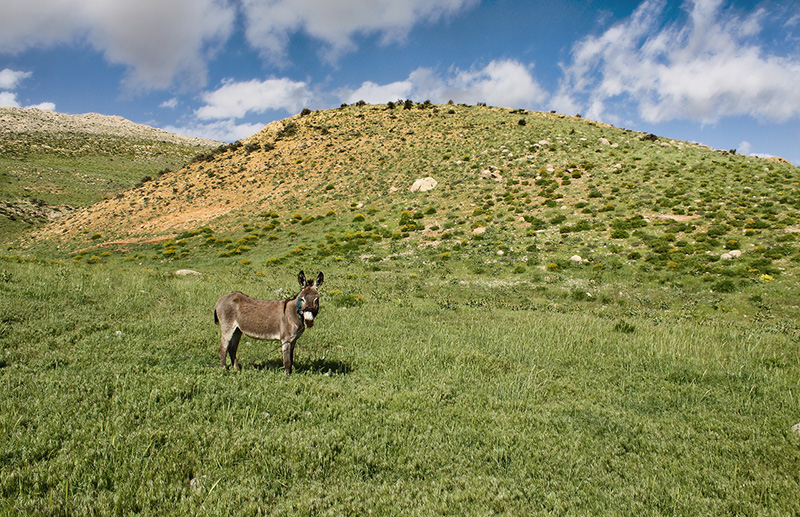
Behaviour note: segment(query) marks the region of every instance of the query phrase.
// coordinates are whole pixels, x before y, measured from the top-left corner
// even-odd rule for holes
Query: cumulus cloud
[[[173,109],[175,109],[178,105],[178,99],[174,97],[165,101],[160,104],[159,105],[160,108]]]
[[[800,84],[800,58],[795,55],[774,55],[758,44],[757,36],[762,32],[766,11],[758,9],[745,15],[724,9],[723,0],[695,0],[684,4],[685,17],[674,23],[664,24],[666,2],[662,0],[645,0],[631,17],[613,26],[600,35],[584,38],[572,48],[570,63],[563,65],[564,77],[560,90],[552,99],[554,106],[563,111],[585,110],[589,118],[612,120],[623,115],[625,108],[635,110],[642,119],[653,122],[681,119],[706,123],[718,121],[722,116],[745,115],[781,122],[800,115],[800,90],[795,85]]]
[[[74,0],[27,0],[6,5],[0,21],[0,52],[14,53],[37,47],[86,42],[103,54],[109,62],[129,67],[126,83],[131,88],[165,88],[177,81],[189,86],[203,86],[206,80],[206,58],[217,46],[225,42],[232,32],[235,18],[235,9],[224,0],[142,0],[113,2]]]
[[[20,107],[15,93],[6,91],[0,91],[0,106],[5,107]]]
[[[380,33],[383,44],[402,40],[417,23],[433,23],[477,5],[478,0],[343,0],[335,2],[324,0],[243,0],[242,12],[246,22],[246,36],[251,45],[275,61],[279,61],[284,56],[291,34],[301,31],[325,43],[326,57],[333,60],[343,53],[354,49],[353,36]]]
[[[15,90],[21,81],[30,77],[33,73],[29,72],[15,71],[7,68],[0,71],[0,90],[7,90],[5,91],[0,91],[0,106],[7,107],[22,107],[17,98],[17,93],[9,90]],[[25,106],[25,107],[51,110],[55,110],[55,104],[51,102],[44,102],[38,104]]]
[[[26,108],[31,108],[54,111],[56,107],[55,103],[49,102],[42,102],[42,103],[31,105],[26,106]]]
[[[15,90],[19,82],[31,76],[31,72],[15,71],[7,68],[0,71],[0,89],[9,90]]]
[[[493,105],[514,107],[535,108],[547,99],[548,94],[533,77],[531,68],[515,60],[496,60],[481,68],[473,68],[469,70],[451,69],[445,77],[439,76],[434,70],[427,68],[418,68],[405,80],[382,85],[366,82],[354,90],[346,89],[340,90],[339,95],[345,102],[352,103],[361,100],[371,103],[380,103],[406,98],[417,100],[430,100],[437,103],[442,103],[452,100],[459,103],[469,103],[484,102]]]
[[[411,80],[405,80],[382,85],[367,81],[355,90],[344,89],[339,92],[343,102],[351,104],[362,100],[370,104],[378,104],[412,97],[415,90],[415,86]]]
[[[276,79],[241,81],[228,81],[216,90],[205,93],[202,97],[205,104],[196,111],[196,117],[202,120],[227,119],[234,119],[241,118],[250,113],[263,113],[269,110],[282,110],[292,113],[298,112],[311,101],[311,93],[306,83],[293,81],[285,78]]]
[[[225,142],[232,142],[246,138],[254,134],[263,129],[264,124],[260,123],[238,123],[232,119],[227,119],[204,123],[196,122],[182,126],[166,126],[162,128],[166,131],[182,135],[202,138]]]

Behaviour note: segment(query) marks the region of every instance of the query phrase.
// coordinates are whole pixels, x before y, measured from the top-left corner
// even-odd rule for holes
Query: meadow
[[[196,156],[187,167],[152,178],[21,238],[7,238],[0,258],[0,514],[81,515],[134,514],[407,515],[576,514],[631,515],[790,515],[800,513],[800,432],[800,338],[797,229],[800,222],[800,168],[627,131],[574,117],[499,108],[408,103],[308,112],[272,125],[250,139]],[[284,375],[279,344],[244,338],[239,348],[240,373],[218,367],[218,330],[212,312],[217,297],[235,289],[266,300],[294,295],[300,268],[309,276],[325,271],[318,322],[298,341],[293,375]],[[430,171],[441,184],[429,193],[408,192],[411,181]],[[177,276],[186,267],[201,274]]]
[[[700,293],[674,286],[634,285],[634,276],[593,274],[593,293],[580,297],[572,286],[580,275],[453,280],[445,265],[375,267],[295,259],[275,267],[232,266],[212,256],[192,262],[204,275],[180,277],[172,273],[182,262],[150,258],[140,262],[112,256],[95,263],[4,255],[0,260],[0,338],[4,344],[0,365],[0,512],[55,515],[130,514],[498,514],[798,514],[800,435],[790,430],[798,420],[800,332],[794,310],[776,299],[783,290],[773,282],[759,286],[760,302],[740,301],[737,294]],[[326,273],[320,318],[298,343],[295,374],[284,375],[277,344],[244,339],[240,348],[241,374],[217,367],[218,330],[211,311],[216,298],[233,288],[266,298],[295,294],[297,269]],[[756,304],[749,318],[744,315],[746,302]]]

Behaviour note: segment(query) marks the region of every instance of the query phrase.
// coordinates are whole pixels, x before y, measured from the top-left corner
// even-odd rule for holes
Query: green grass
[[[613,128],[579,118],[498,108],[412,105],[413,109],[363,106],[316,112],[286,122],[285,128],[200,156],[184,169],[160,176],[87,217],[26,239],[7,238],[0,267],[0,514],[450,514],[703,514],[798,514],[800,434],[794,433],[800,382],[798,168]],[[233,289],[266,299],[294,293],[299,269],[325,272],[320,318],[299,342],[294,375],[284,376],[278,344],[244,339],[239,349],[242,374],[217,368],[218,331],[211,312],[217,297]],[[431,174],[441,184],[423,195],[406,190],[415,178]],[[221,209],[216,219],[187,225],[183,211]],[[178,225],[146,229],[166,213]],[[181,268],[197,269],[203,276],[176,277]],[[100,171],[104,154],[86,157]],[[618,147],[598,145],[601,136]]]
[[[457,280],[439,265],[374,270],[328,259],[319,263],[326,275],[319,322],[299,340],[295,375],[284,376],[275,344],[245,339],[240,347],[241,375],[215,367],[218,335],[211,312],[216,297],[235,288],[267,299],[295,289],[297,264],[255,268],[210,257],[199,264],[203,277],[174,277],[177,263],[145,258],[142,264],[113,255],[91,265],[7,256],[0,259],[0,401],[0,508],[2,512],[57,514],[161,513],[436,514],[540,513],[641,514],[797,514],[799,436],[789,430],[799,420],[800,334],[795,311],[777,298],[789,288],[778,280],[759,286],[759,296],[689,291],[677,286],[640,286],[634,293],[612,277],[554,277]]]

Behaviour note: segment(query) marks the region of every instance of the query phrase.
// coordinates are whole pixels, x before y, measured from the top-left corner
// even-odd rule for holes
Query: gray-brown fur
[[[240,292],[233,292],[222,296],[215,305],[215,322],[219,323],[221,330],[221,339],[218,351],[222,368],[226,366],[227,355],[230,355],[232,366],[237,370],[241,370],[235,354],[242,334],[256,339],[269,340],[279,340],[282,344],[284,369],[288,375],[292,370],[294,346],[306,327],[312,327],[319,308],[319,298],[318,289],[324,281],[323,272],[319,274],[314,282],[306,282],[305,274],[301,270],[297,278],[302,290],[294,298],[283,300],[264,300],[253,298]]]

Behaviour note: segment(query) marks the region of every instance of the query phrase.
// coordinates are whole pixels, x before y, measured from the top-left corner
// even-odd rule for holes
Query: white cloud
[[[345,0],[334,2],[326,0],[243,0],[242,12],[246,22],[246,35],[249,43],[275,62],[284,56],[290,36],[294,33],[302,31],[326,44],[323,50],[331,61],[343,53],[354,49],[353,36],[380,33],[383,44],[403,40],[417,23],[434,23],[445,17],[454,15],[477,5],[478,0]]]
[[[490,104],[500,106],[533,108],[547,98],[547,94],[533,77],[529,68],[515,60],[491,61],[484,69],[458,72],[454,79],[449,82],[449,92],[461,102],[479,102],[484,101]]]
[[[209,139],[226,142],[232,142],[246,138],[253,135],[263,129],[264,124],[258,123],[252,123],[238,124],[232,119],[222,120],[207,123],[195,123],[185,126],[167,126],[163,128],[166,131],[182,135]]]
[[[711,123],[725,116],[745,115],[781,122],[800,115],[800,57],[793,55],[779,56],[756,44],[766,13],[760,9],[743,16],[723,8],[723,0],[697,0],[683,4],[687,17],[679,22],[664,25],[665,0],[645,0],[630,18],[610,28],[601,35],[584,38],[573,47],[570,63],[563,65],[564,75],[561,91],[553,97],[556,109],[583,107],[588,118],[605,119],[624,116],[626,107],[637,111],[643,119],[653,122],[680,119]]]
[[[163,102],[158,106],[161,108],[172,109],[176,108],[178,104],[178,99],[174,97],[172,98],[167,100]]]
[[[310,90],[305,82],[298,82],[283,78],[260,81],[256,80],[240,82],[228,81],[215,91],[208,92],[203,95],[203,100],[206,104],[197,110],[195,114],[200,120],[229,119],[241,118],[250,113],[263,113],[269,110],[282,110],[292,113],[298,112],[309,104],[312,99]]]
[[[104,55],[109,62],[130,67],[126,83],[131,88],[165,88],[177,81],[189,86],[205,85],[206,78],[206,58],[215,46],[225,42],[233,29],[235,10],[224,0],[141,0],[116,2],[76,0],[27,0],[23,2],[6,2],[0,20],[0,51],[13,53],[36,47],[87,42]]]
[[[340,95],[344,102],[351,104],[362,100],[370,104],[377,104],[409,98],[412,94],[414,90],[414,84],[409,80],[380,85],[369,81],[364,82],[360,87],[355,90],[341,90]]]
[[[9,90],[14,90],[20,81],[31,76],[32,72],[27,72],[15,71],[7,68],[0,71],[0,89]]]
[[[381,103],[410,97],[415,101],[430,100],[436,103],[444,103],[450,100],[460,103],[486,102],[491,105],[528,108],[535,108],[546,100],[548,96],[535,79],[529,67],[515,60],[498,60],[491,62],[483,68],[475,68],[468,70],[451,69],[446,77],[440,77],[434,70],[427,68],[419,68],[410,74],[406,80],[380,85],[367,81],[355,90],[344,89],[337,92],[343,101],[350,103],[362,100],[371,103]]]
[[[0,106],[5,107],[20,107],[15,93],[6,91],[0,91]]]
[[[32,108],[44,110],[49,110],[54,111],[56,107],[55,103],[49,102],[42,102],[42,103],[31,105],[26,106],[26,108]]]
[[[739,145],[737,149],[737,151],[741,153],[746,155],[750,154],[752,149],[752,145],[747,141],[742,141]]]
[[[32,73],[16,71],[7,68],[0,71],[0,90],[14,90],[22,80],[31,77]],[[13,91],[0,91],[0,106],[7,107],[22,107],[17,99],[17,93]],[[55,110],[55,104],[51,102],[44,102],[38,104],[25,106],[25,107],[51,110]]]

